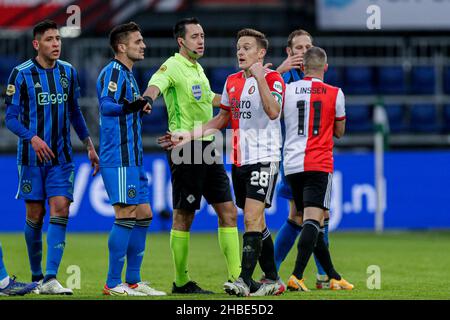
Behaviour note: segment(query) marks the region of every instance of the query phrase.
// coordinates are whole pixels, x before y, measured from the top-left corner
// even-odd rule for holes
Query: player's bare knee
[[[219,225],[221,227],[236,227],[237,225],[237,208],[233,205],[232,205],[228,207],[226,211],[221,214],[218,215]]]
[[[53,216],[64,217],[68,217],[69,215],[69,209],[70,203],[68,202],[62,201],[60,202],[56,202],[50,205],[50,215]]]
[[[245,227],[247,232],[252,231],[262,231],[264,223],[264,220],[262,216],[258,214],[254,214],[248,213],[250,214],[245,213],[244,216],[244,221]]]
[[[303,216],[301,215],[295,215],[291,216],[290,214],[289,219],[290,220],[297,224],[297,225],[301,225],[303,222]]]
[[[38,224],[42,224],[44,217],[46,213],[45,204],[42,202],[27,202],[26,205],[26,217],[34,223]]]
[[[137,206],[136,211],[136,219],[140,220],[145,219],[151,219],[153,218],[153,214],[150,206],[148,205],[150,204],[141,204]]]
[[[188,211],[175,209],[173,213],[173,222],[172,229],[182,231],[189,231],[191,227],[195,214],[194,212],[190,212]]]
[[[118,205],[114,205],[114,207],[116,218],[121,219],[137,218],[136,217],[136,210],[137,206],[136,205],[132,205],[116,204]]]
[[[312,207],[308,207],[304,209],[304,212],[303,217],[304,221],[309,220],[314,220],[320,222],[318,223],[322,222],[324,214],[324,210],[320,208]]]

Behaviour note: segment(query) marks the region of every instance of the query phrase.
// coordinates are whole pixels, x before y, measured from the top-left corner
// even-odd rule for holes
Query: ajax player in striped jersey
[[[324,50],[318,47],[312,47],[304,54],[303,65],[304,78],[287,85],[284,108],[284,118],[286,129],[286,135],[283,152],[283,162],[286,178],[290,185],[297,210],[303,214],[303,227],[298,244],[298,252],[294,270],[288,282],[288,289],[298,291],[309,291],[302,276],[312,252],[316,256],[330,280],[330,288],[334,290],[344,289],[349,290],[353,289],[353,285],[349,283],[338,274],[333,266],[328,248],[324,239],[324,234],[322,230],[326,210],[330,208],[333,165],[333,136],[339,138],[343,136],[345,129],[345,103],[342,89],[323,83],[324,73],[328,67],[326,54]]]
[[[25,236],[32,276],[32,281],[39,282],[38,294],[73,294],[71,289],[62,287],[56,278],[65,247],[66,228],[68,221],[70,204],[73,200],[74,168],[70,135],[70,124],[72,124],[79,138],[87,148],[88,156],[94,171],[93,176],[98,172],[98,159],[78,103],[80,92],[76,70],[72,65],[59,59],[61,51],[61,39],[56,23],[47,19],[37,24],[33,30],[33,47],[37,52],[37,56],[14,68],[9,79],[6,94],[6,103],[7,107],[6,122],[7,128],[19,137],[17,159],[19,174],[19,186],[16,198],[25,200],[26,212]],[[45,213],[45,202],[48,199],[50,209],[50,221],[47,233],[47,244],[48,248],[45,278],[41,267],[42,253],[42,226]]]
[[[240,276],[235,282],[226,282],[223,287],[227,293],[239,296],[277,295],[285,291],[285,286],[279,279],[274,260],[273,242],[265,222],[264,209],[270,207],[277,178],[279,162],[281,158],[281,138],[280,117],[285,85],[280,73],[263,67],[263,61],[268,48],[268,41],[262,32],[251,29],[242,29],[237,36],[237,55],[240,72],[228,76],[222,95],[220,113],[206,124],[190,133],[172,133],[172,139],[175,144],[188,142],[189,140],[208,135],[217,130],[223,128],[231,121],[232,133],[232,177],[237,206],[244,210],[245,233],[243,237],[243,251]],[[258,259],[266,278],[263,283],[255,282],[252,278]]]
[[[131,22],[115,27],[110,34],[110,44],[115,56],[103,69],[100,73],[97,82],[97,88],[100,110],[100,169],[106,190],[114,209],[116,218],[109,236],[108,244],[109,252],[109,269],[106,283],[102,292],[106,295],[136,296],[153,295],[165,295],[165,293],[152,288],[145,282],[141,281],[140,271],[145,249],[147,231],[152,219],[152,212],[149,202],[148,180],[143,166],[142,127],[142,115],[151,111],[150,105],[140,95],[137,83],[133,75],[132,70],[134,63],[143,59],[145,46],[138,24]],[[122,284],[121,277],[125,258],[127,262],[126,281]]]

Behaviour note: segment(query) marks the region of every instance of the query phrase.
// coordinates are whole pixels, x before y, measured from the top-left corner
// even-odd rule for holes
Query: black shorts
[[[202,197],[203,195],[209,204],[214,204],[232,201],[230,182],[225,170],[220,154],[214,151],[214,143],[207,141],[196,141],[190,145],[192,153],[191,161],[187,161],[180,163],[178,159],[174,164],[171,152],[177,152],[181,157],[184,153],[172,150],[167,153],[169,165],[171,170],[172,192],[173,209],[181,209],[193,212],[199,209]],[[209,160],[205,163],[202,158],[197,157],[196,161],[194,161],[194,155],[198,155],[206,149],[204,148],[213,149],[212,153],[217,157],[217,162],[212,164]]]
[[[302,211],[306,207],[317,207],[326,210],[330,210],[331,199],[332,179],[332,175],[331,173],[315,171],[306,171],[308,172],[303,172],[287,175],[286,178],[290,184],[294,200],[296,206],[298,211]]]
[[[246,198],[249,198],[260,201],[265,203],[266,208],[269,208],[271,205],[278,174],[279,167],[279,162],[270,162],[266,163],[260,163],[242,166],[238,167],[234,165],[232,167],[232,178],[234,191],[236,200],[236,204],[239,208],[244,209]]]

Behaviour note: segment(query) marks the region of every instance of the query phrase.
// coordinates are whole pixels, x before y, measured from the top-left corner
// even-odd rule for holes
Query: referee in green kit
[[[228,271],[228,280],[234,280],[238,278],[240,273],[240,261],[239,242],[237,226],[237,210],[232,200],[229,179],[222,163],[205,163],[203,156],[200,163],[194,164],[194,154],[202,154],[205,149],[212,150],[215,158],[219,157],[214,145],[213,136],[203,138],[199,141],[193,141],[185,147],[190,147],[192,151],[188,161],[179,164],[172,161],[172,154],[175,150],[168,151],[168,159],[171,171],[173,206],[173,219],[170,237],[170,243],[175,269],[175,280],[173,284],[172,293],[192,294],[209,294],[213,292],[201,288],[189,278],[188,265],[190,230],[195,215],[195,211],[199,209],[202,196],[212,205],[218,216],[218,233],[219,245],[225,257]],[[144,94],[144,98],[151,106],[156,98],[162,93],[167,107],[170,131],[191,131],[195,127],[208,122],[213,116],[213,106],[220,106],[221,96],[212,92],[210,86],[203,69],[197,60],[204,55],[204,31],[197,18],[186,18],[177,22],[174,28],[174,35],[179,47],[179,52],[165,61],[158,71],[153,75]]]

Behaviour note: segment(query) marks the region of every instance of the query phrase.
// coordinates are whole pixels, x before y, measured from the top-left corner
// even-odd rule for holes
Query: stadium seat
[[[413,67],[411,71],[411,94],[431,94],[435,93],[435,86],[436,80],[434,67],[422,66]]]
[[[216,93],[217,93],[221,94],[223,90],[224,85],[227,78],[230,74],[237,72],[236,68],[232,67],[217,67],[215,68],[210,68],[209,71],[209,77],[211,89]]]
[[[374,94],[375,92],[374,86],[373,71],[371,67],[365,66],[354,66],[345,68],[345,85],[343,89],[344,93],[355,94]]]
[[[405,106],[400,104],[392,104],[390,105],[386,105],[385,108],[389,123],[390,132],[393,133],[399,133],[408,131],[408,128],[405,115],[407,110]]]
[[[373,129],[372,112],[372,108],[368,105],[363,104],[359,105],[350,105],[346,107],[346,130],[350,133],[370,133]]]
[[[402,66],[385,66],[377,68],[377,77],[378,89],[379,93],[384,94],[402,94],[406,93],[406,87],[405,74]]]
[[[410,128],[412,132],[431,133],[438,133],[440,130],[440,126],[438,120],[437,114],[437,110],[435,105],[426,103],[427,104],[416,104],[412,105],[411,110]]]
[[[78,76],[80,88],[81,96],[83,96],[87,95],[88,87],[88,75],[85,69],[84,68],[80,68],[76,71],[78,71]]]
[[[140,67],[135,69],[135,76],[136,80],[138,83],[141,93],[143,93],[147,87],[148,82],[153,74],[159,69],[159,65],[158,67],[144,68]]]
[[[325,79],[324,77],[325,82],[331,85],[342,88],[344,84],[343,82],[342,75],[342,70],[336,67],[329,67],[326,73],[325,74]]]
[[[167,122],[168,124],[168,118],[167,111],[162,99],[156,101],[154,106],[150,115],[146,115],[142,118],[143,122],[143,134],[152,135],[161,135],[165,133],[168,129]]]
[[[15,66],[19,65],[21,63],[16,58],[6,57],[0,57],[0,82],[2,85],[6,85],[7,83],[12,70]]]
[[[443,106],[443,115],[442,120],[443,118],[443,131],[446,133],[450,133],[450,104],[447,104]]]
[[[446,94],[450,94],[450,66],[446,66],[444,69],[444,91]]]

